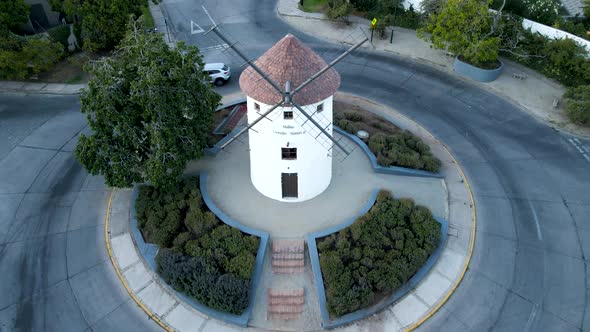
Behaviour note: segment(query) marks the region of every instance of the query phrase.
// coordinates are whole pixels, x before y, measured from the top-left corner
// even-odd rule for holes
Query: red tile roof
[[[255,61],[256,65],[265,73],[284,91],[286,82],[290,81],[292,90],[298,86],[327,65],[323,59],[291,34],[288,34]],[[294,95],[293,100],[302,106],[316,103],[334,94],[340,85],[340,76],[332,67],[310,84]],[[240,87],[246,95],[268,105],[273,105],[281,101],[281,95],[249,65],[242,73],[239,80]]]

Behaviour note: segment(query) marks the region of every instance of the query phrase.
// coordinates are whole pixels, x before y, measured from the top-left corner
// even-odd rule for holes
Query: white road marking
[[[201,28],[198,24],[191,20],[190,22],[191,30],[191,34],[196,34],[205,32],[205,30]]]
[[[585,158],[589,163],[590,161],[590,146],[584,145],[582,143],[578,138],[569,138],[568,141],[579,151],[583,158]]]
[[[225,44],[221,44],[208,47],[202,48],[200,48],[200,50],[201,52],[214,50],[225,49],[229,47],[229,45],[224,43]]]
[[[543,241],[543,237],[541,231],[540,226],[536,212],[531,202],[532,201],[529,201],[529,205],[531,209],[533,217],[534,222],[535,222],[538,239],[541,241]]]
[[[540,307],[538,304],[534,304],[528,319],[524,329],[523,331],[525,332],[529,332],[531,329],[536,316],[539,310],[539,306]]]
[[[217,25],[214,20],[213,20],[211,16],[208,12],[204,6],[202,6],[202,7],[204,11],[207,15],[211,21],[214,26],[216,26]]]

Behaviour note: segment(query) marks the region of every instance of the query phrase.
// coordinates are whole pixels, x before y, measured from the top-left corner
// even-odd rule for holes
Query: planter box
[[[504,65],[499,59],[500,66],[495,69],[483,69],[479,68],[467,63],[460,60],[458,56],[456,56],[454,62],[453,67],[454,71],[464,76],[480,82],[490,82],[495,80],[499,77],[503,70]]]

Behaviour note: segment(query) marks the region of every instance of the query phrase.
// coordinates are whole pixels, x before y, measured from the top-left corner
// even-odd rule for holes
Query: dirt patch
[[[77,52],[58,62],[49,70],[40,74],[37,79],[32,81],[51,83],[79,84],[88,82],[90,75],[82,70],[84,66],[89,60],[95,60],[103,56],[109,56],[108,52],[93,53],[81,52]]]

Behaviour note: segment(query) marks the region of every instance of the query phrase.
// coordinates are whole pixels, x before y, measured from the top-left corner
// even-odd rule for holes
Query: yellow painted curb
[[[148,309],[140,300],[131,289],[127,283],[120,270],[115,260],[110,243],[110,233],[109,229],[110,221],[111,206],[113,197],[113,195],[116,190],[112,190],[109,196],[107,207],[107,211],[105,219],[105,241],[107,249],[108,255],[117,275],[125,288],[127,292],[136,303],[148,316],[152,320],[165,330],[171,332],[175,330],[170,327],[164,322],[155,314]]]
[[[436,306],[425,316],[415,323],[406,329],[406,331],[412,331],[417,328],[436,313],[448,300],[455,291],[459,285],[462,281],[470,263],[472,257],[476,234],[476,209],[474,200],[470,185],[461,167],[445,145],[441,143],[442,145],[447,152],[452,158],[454,162],[458,168],[466,186],[469,193],[472,209],[472,227],[471,240],[467,260],[464,265],[463,270],[453,286],[447,293],[444,297],[442,301]]]
[[[431,138],[440,143],[445,150],[451,157],[455,165],[456,165],[468,191],[471,203],[472,211],[472,226],[471,239],[467,259],[464,265],[463,270],[458,278],[452,287],[438,304],[419,320],[405,329],[406,332],[413,331],[434,315],[448,300],[456,290],[459,285],[462,281],[470,263],[471,257],[472,257],[476,234],[476,210],[475,203],[470,184],[458,162],[448,148],[428,130],[420,124],[400,112],[394,111],[398,115],[404,118],[408,121],[415,124],[427,133]],[[349,93],[338,93],[341,95],[346,95],[361,99],[382,108],[382,110],[394,110],[390,107],[367,99],[365,97]]]

